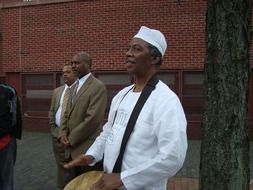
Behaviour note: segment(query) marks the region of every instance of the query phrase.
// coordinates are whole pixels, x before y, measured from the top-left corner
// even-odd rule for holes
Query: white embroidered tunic
[[[133,131],[128,141],[123,159],[122,166],[121,179],[124,185],[121,189],[134,190],[166,190],[166,186],[168,178],[174,175],[182,167],[186,154],[187,146],[186,121],[184,112],[178,97],[160,80],[155,89],[151,94],[143,107],[137,120]],[[95,162],[101,160],[104,153],[104,168],[106,173],[111,173],[119,153],[121,142],[131,113],[141,93],[136,93],[131,91],[132,85],[120,91],[113,99],[109,113],[108,122],[103,126],[103,131],[86,153],[87,155],[91,155],[95,158]]]

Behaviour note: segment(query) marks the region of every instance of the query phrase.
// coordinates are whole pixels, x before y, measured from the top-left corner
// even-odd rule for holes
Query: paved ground
[[[56,190],[56,168],[55,163],[52,152],[51,138],[49,133],[29,132],[25,131],[23,134],[23,139],[20,141],[18,141],[18,152],[16,165],[15,170],[15,190]],[[197,190],[198,182],[198,172],[200,149],[200,141],[189,141],[189,146],[186,160],[183,167],[179,173],[174,178],[170,180],[169,186],[169,190]],[[253,158],[253,143],[251,149],[251,153],[250,158]],[[251,171],[253,171],[253,165],[251,161]]]

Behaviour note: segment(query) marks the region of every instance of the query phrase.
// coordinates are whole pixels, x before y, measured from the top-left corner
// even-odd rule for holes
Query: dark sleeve
[[[1,103],[0,112],[0,137],[2,137],[4,135],[9,133],[10,132],[11,120],[10,108],[9,107],[8,100],[9,94],[7,90],[2,88],[1,88],[0,105]]]
[[[15,133],[14,136],[19,139],[21,139],[22,131],[22,116],[21,111],[19,98],[17,98],[17,105],[16,120],[16,126],[13,128],[15,129],[14,132]]]

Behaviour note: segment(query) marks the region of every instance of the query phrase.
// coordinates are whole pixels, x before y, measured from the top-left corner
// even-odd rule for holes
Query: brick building
[[[74,54],[83,50],[90,52],[93,58],[93,73],[105,83],[108,89],[109,99],[120,89],[131,82],[131,78],[127,74],[123,63],[126,50],[129,42],[140,26],[144,25],[161,30],[168,40],[169,46],[167,50],[163,65],[159,73],[161,79],[169,85],[179,96],[183,104],[188,120],[188,134],[190,138],[200,138],[201,134],[200,126],[203,109],[203,97],[202,92],[204,59],[205,53],[205,26],[206,0],[197,1],[189,0],[185,1],[167,0],[91,0],[0,0],[0,78],[16,87],[21,98],[25,127],[37,130],[48,130],[48,121],[47,114],[49,109],[52,90],[61,84],[61,69],[63,64],[70,61]],[[251,84],[249,108],[249,128],[253,130],[253,89]],[[253,135],[250,129],[250,137]]]

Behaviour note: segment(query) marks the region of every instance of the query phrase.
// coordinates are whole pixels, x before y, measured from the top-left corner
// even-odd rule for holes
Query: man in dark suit
[[[92,62],[91,57],[87,52],[78,52],[73,58],[71,63],[72,65],[72,70],[77,74],[78,78],[76,87],[73,91],[72,99],[70,103],[70,107],[67,112],[65,116],[65,120],[62,127],[60,128],[60,132],[58,137],[63,145],[65,146],[65,154],[66,158],[74,159],[80,154],[87,150],[94,141],[99,134],[101,130],[107,98],[107,93],[104,84],[93,76],[90,71]],[[84,172],[84,168],[76,167],[75,170],[75,175],[77,176]]]
[[[59,142],[58,138],[59,132],[62,122],[62,118],[64,114],[64,109],[66,112],[64,105],[64,97],[66,97],[68,92],[74,85],[77,78],[73,71],[72,70],[71,64],[66,64],[63,68],[63,80],[65,84],[59,87],[54,90],[51,103],[51,107],[49,113],[49,124],[52,136],[52,140],[53,150],[57,166],[57,185],[58,189],[63,189],[66,184],[73,178],[72,171],[73,170],[68,170],[64,169],[62,165],[70,160],[65,158],[65,150],[64,145]]]

